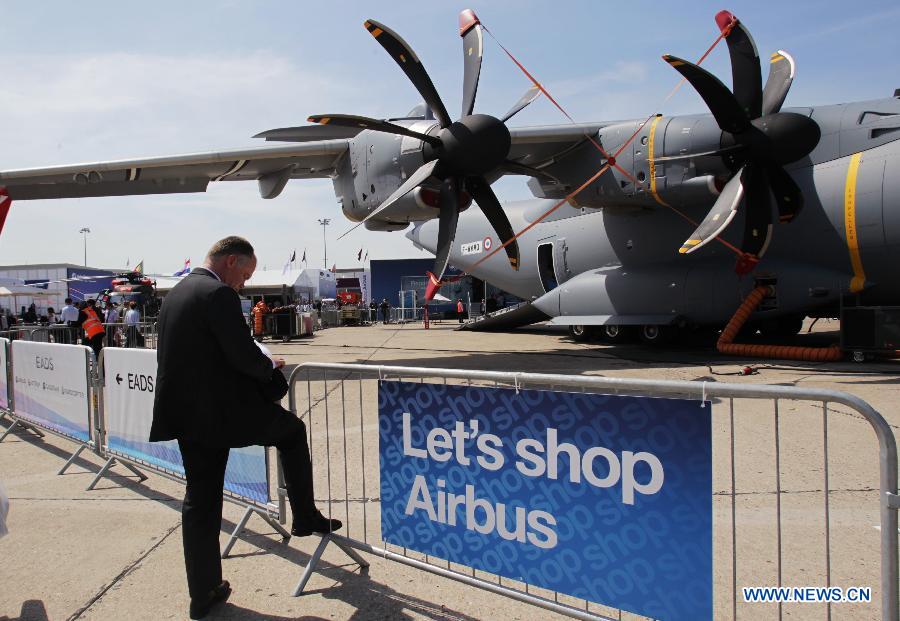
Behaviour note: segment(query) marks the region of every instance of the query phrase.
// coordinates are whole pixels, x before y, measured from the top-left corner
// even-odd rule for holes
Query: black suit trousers
[[[187,484],[182,510],[182,533],[188,586],[191,599],[203,598],[222,581],[222,574],[219,535],[222,523],[223,487],[229,448],[179,440]],[[274,402],[271,407],[280,410],[268,426],[260,430],[247,430],[246,443],[277,447],[280,457],[294,522],[299,525],[316,514],[312,477],[312,470],[305,426],[301,420]]]

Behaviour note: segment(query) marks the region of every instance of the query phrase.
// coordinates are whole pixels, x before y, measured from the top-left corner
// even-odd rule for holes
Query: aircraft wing
[[[349,139],[341,138],[292,144],[190,154],[14,170],[0,171],[0,188],[4,187],[11,200],[17,200],[205,192],[210,181],[258,180],[262,198],[275,198],[290,179],[325,178],[334,175],[335,165],[348,149]]]

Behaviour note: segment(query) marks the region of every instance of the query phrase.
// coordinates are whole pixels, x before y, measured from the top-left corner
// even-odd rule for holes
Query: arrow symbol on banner
[[[123,379],[119,373],[118,372],[115,378],[116,380],[119,385],[122,383]]]

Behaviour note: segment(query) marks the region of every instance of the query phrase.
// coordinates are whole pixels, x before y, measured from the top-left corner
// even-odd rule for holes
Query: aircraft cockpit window
[[[553,263],[553,243],[546,243],[538,246],[538,270],[542,286],[545,292],[549,292],[558,286]]]

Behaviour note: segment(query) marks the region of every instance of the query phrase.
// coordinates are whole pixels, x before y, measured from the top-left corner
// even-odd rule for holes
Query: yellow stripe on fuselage
[[[855,213],[856,191],[857,182],[862,153],[856,153],[851,157],[846,179],[844,195],[846,242],[848,247],[853,273],[849,290],[854,293],[861,291],[865,284],[865,276],[860,255]]]
[[[648,158],[650,182],[650,192],[656,202],[662,206],[667,207],[670,206],[658,196],[656,186],[656,167],[654,157],[654,140],[656,128],[662,117],[658,115],[653,120],[649,129],[648,150]]]

